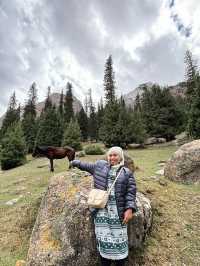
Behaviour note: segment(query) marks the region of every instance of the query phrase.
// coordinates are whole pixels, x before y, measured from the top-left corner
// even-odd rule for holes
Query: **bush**
[[[95,144],[92,144],[88,145],[84,148],[85,154],[90,155],[101,155],[105,153],[105,152],[99,145]]]
[[[25,163],[26,161],[26,149],[25,140],[23,136],[23,132],[19,123],[18,123],[8,128],[2,140],[1,159],[1,166],[2,170],[7,170],[21,165]]]

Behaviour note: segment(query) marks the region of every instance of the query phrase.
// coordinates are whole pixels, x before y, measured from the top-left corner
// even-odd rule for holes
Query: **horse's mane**
[[[43,152],[46,152],[48,150],[49,146],[37,146],[37,148]]]
[[[65,146],[63,148],[69,149],[69,150],[73,151],[75,150],[71,147],[69,146]]]
[[[75,151],[74,150],[72,147],[68,146],[61,147],[47,146],[37,146],[37,147],[40,151],[45,152],[50,148],[54,148],[52,149],[57,148],[63,148],[67,149],[71,151]]]

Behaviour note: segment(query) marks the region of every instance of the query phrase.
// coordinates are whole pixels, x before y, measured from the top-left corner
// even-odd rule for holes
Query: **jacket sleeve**
[[[90,163],[82,162],[79,160],[73,160],[72,162],[71,160],[71,165],[74,167],[76,167],[80,169],[81,170],[86,171],[93,175],[95,167],[96,164],[94,163]]]
[[[128,185],[125,200],[126,198],[125,203],[125,209],[129,209],[130,208],[135,212],[137,211],[136,200],[136,191],[137,191],[135,179],[133,174],[132,173],[131,171],[129,174],[128,183]]]

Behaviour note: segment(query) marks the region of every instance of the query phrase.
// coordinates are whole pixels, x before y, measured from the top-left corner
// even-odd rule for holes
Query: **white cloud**
[[[0,2],[0,23],[4,26],[0,28],[0,36],[1,40],[0,49],[0,74],[1,90],[5,93],[0,96],[0,114],[6,110],[9,97],[14,89],[22,104],[27,95],[27,90],[34,80],[39,86],[39,101],[46,97],[47,86],[52,85],[52,91],[59,91],[69,81],[73,82],[74,94],[82,100],[90,87],[96,103],[103,94],[103,78],[105,61],[109,54],[113,54],[114,67],[118,90],[118,94],[128,92],[139,84],[147,81],[172,84],[184,79],[184,64],[183,59],[186,48],[191,48],[196,57],[200,59],[200,23],[199,19],[200,13],[200,1],[175,0],[169,9],[169,1],[154,1],[146,0],[142,1],[100,0],[76,1],[54,0],[50,1],[46,0],[17,0]],[[186,37],[185,30],[191,26],[191,35]]]

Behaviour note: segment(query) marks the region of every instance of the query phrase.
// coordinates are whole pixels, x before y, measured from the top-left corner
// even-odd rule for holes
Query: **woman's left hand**
[[[123,224],[127,224],[129,221],[130,220],[133,218],[133,214],[132,209],[127,209],[124,213],[124,215]]]

